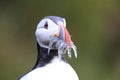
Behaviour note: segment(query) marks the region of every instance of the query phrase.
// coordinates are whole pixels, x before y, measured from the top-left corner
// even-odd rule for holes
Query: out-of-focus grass
[[[78,74],[81,80],[119,80],[120,78],[120,30],[120,26],[119,21],[120,23],[120,19],[119,12],[120,14],[119,5],[119,1],[115,0],[74,0],[76,1],[68,0],[49,0],[51,1],[45,0],[19,0],[21,1],[13,0],[2,0],[4,1],[0,1],[0,37],[1,35],[0,42],[0,80],[16,80],[18,77],[31,69],[35,63],[37,57],[36,44],[34,33],[36,26],[41,18],[48,15],[55,15],[65,17],[67,21],[67,27],[72,36],[72,39],[75,43],[77,47],[78,53],[78,58],[76,59],[75,60],[74,55],[72,59],[67,58],[68,62],[71,64]]]

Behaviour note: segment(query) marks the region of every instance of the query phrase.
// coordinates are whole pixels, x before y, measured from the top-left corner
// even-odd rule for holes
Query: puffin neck
[[[48,52],[48,48],[41,47],[37,42],[37,48],[38,54],[37,61],[34,67],[32,68],[34,69],[40,67],[42,67],[51,62],[54,57],[58,56],[58,51],[59,50],[55,49],[50,50],[49,55]],[[61,60],[66,61],[64,57],[64,55],[61,59]]]

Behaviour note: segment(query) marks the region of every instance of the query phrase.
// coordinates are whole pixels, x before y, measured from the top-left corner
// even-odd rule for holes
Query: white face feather
[[[59,33],[59,29],[58,25],[51,20],[49,19],[44,19],[42,20],[41,20],[39,24],[38,23],[37,28],[35,33],[36,35],[37,41],[39,44],[40,45],[43,47],[49,48],[48,47],[48,45],[50,37],[54,35],[54,34],[58,34]],[[47,27],[49,28],[46,29],[46,22],[48,26]]]

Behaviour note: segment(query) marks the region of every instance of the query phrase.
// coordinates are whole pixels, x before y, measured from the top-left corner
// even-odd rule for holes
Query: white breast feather
[[[21,78],[20,80],[79,80],[77,74],[76,73],[71,66],[67,63],[63,61],[58,58],[56,58],[52,61],[53,62],[49,64],[44,67],[41,67],[34,70],[30,72]]]

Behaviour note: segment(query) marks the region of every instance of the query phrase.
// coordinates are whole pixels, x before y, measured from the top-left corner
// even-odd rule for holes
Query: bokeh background
[[[37,57],[36,42],[34,33],[37,25],[42,18],[49,15],[55,15],[60,16],[66,18],[67,23],[67,27],[69,31],[72,36],[72,40],[73,40],[77,47],[78,53],[78,57],[76,60],[73,55],[72,59],[70,59],[66,56],[68,61],[73,67],[76,71],[81,80],[120,80],[120,0],[0,0],[0,80],[15,80],[23,74],[29,71],[34,66]]]

